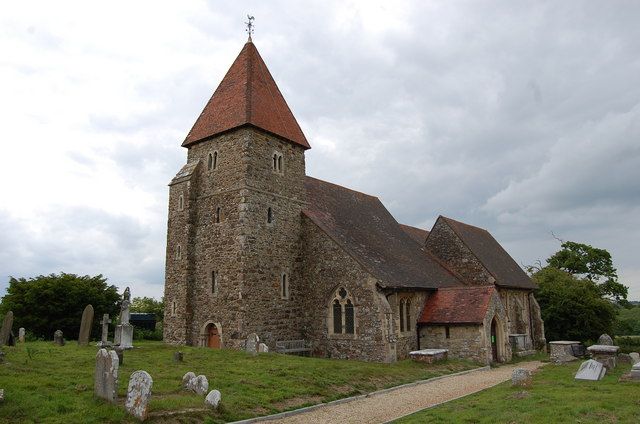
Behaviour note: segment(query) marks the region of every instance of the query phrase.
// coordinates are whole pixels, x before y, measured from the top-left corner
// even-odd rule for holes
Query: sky
[[[0,296],[4,293],[10,278],[62,272],[103,276],[122,290],[131,285],[132,296],[162,297],[163,287],[169,181],[186,161],[186,150],[179,146],[245,42],[247,13],[255,16],[254,42],[313,148],[306,153],[307,174],[379,197],[399,222],[429,229],[440,214],[488,229],[521,266],[542,262],[560,248],[557,238],[589,244],[610,251],[622,282],[630,287],[629,300],[640,299],[640,1],[361,1],[347,0],[297,1],[110,1],[24,1],[3,5],[0,22]]]

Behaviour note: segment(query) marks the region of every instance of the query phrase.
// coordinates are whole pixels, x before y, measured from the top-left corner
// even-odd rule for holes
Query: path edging
[[[330,406],[346,403],[360,399],[371,397],[378,395],[387,393],[404,388],[425,384],[445,378],[462,375],[474,372],[490,370],[490,365],[476,368],[455,373],[438,376],[423,380],[415,381],[365,394],[339,399],[325,403],[313,405],[298,409],[287,411],[265,416],[251,418],[239,421],[235,421],[229,424],[248,424],[263,421],[269,421],[297,415]]]

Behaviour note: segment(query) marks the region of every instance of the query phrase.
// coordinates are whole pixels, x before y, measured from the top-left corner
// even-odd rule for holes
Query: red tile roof
[[[437,324],[479,324],[483,322],[490,304],[491,297],[496,291],[495,286],[478,286],[470,287],[461,287],[441,288],[428,297],[418,323],[434,325]]]
[[[303,133],[254,44],[250,41],[245,44],[243,48],[193,126],[182,145],[187,147],[202,140],[229,130],[245,125],[252,125],[308,149],[310,147]]]
[[[401,229],[408,235],[422,246],[424,246],[427,237],[430,231],[425,230],[415,227],[403,224],[399,224]]]
[[[499,286],[526,289],[536,289],[537,285],[493,237],[489,232],[481,228],[467,224],[442,216],[438,219],[443,219],[470,250],[493,276],[496,280],[495,284]]]
[[[381,287],[402,288],[431,289],[461,285],[461,281],[429,253],[424,251],[412,238],[408,236],[378,198],[310,177],[305,177],[308,205],[303,213],[309,218],[379,281]]]

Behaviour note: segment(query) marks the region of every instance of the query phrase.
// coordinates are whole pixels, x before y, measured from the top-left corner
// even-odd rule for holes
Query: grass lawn
[[[93,398],[93,376],[97,347],[79,348],[75,342],[69,342],[63,347],[54,346],[52,342],[29,342],[13,347],[2,347],[6,354],[5,363],[0,365],[0,388],[5,389],[5,401],[0,406],[0,423],[30,422],[65,423],[106,423],[135,422],[124,411],[123,405],[129,378],[132,372],[141,369],[150,373],[154,381],[150,411],[152,415],[151,422],[223,422],[270,414],[303,406],[337,399],[409,382],[477,367],[474,363],[453,360],[436,365],[427,365],[407,360],[392,364],[385,364],[289,356],[269,353],[252,356],[243,352],[186,347],[180,347],[185,359],[183,363],[173,363],[172,354],[178,348],[165,345],[161,342],[136,342],[136,348],[125,352],[124,363],[120,368],[118,388],[119,404],[115,406]],[[220,409],[215,412],[204,409],[204,397],[181,390],[181,377],[188,371],[206,375],[211,389],[219,389],[223,395]],[[180,411],[191,410],[188,414],[168,416],[163,411]]]
[[[512,388],[511,383],[507,382],[490,389],[412,415],[395,422],[399,424],[420,423],[567,423],[640,423],[640,383],[626,382],[618,382],[619,377],[630,370],[630,364],[620,364],[612,374],[608,374],[599,382],[573,380],[580,362],[574,362],[564,365],[548,364],[535,374],[532,386],[528,389]]]

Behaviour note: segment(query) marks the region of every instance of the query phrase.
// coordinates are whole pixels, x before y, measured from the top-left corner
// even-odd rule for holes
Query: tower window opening
[[[179,243],[176,247],[175,254],[175,258],[176,260],[180,260],[182,257],[181,246]]]
[[[283,273],[281,277],[281,298],[284,299],[288,299],[289,297],[289,285],[288,278],[286,273]]]
[[[267,213],[267,223],[272,223],[273,221],[273,212],[271,207],[269,207]]]
[[[218,272],[216,271],[211,271],[211,290],[212,294],[217,294],[218,292]]]
[[[213,160],[212,167],[214,170],[217,169],[218,159],[218,152],[216,151],[214,151],[213,156]]]
[[[213,157],[212,153],[210,153],[208,155],[207,164],[207,168],[210,172],[213,168]]]
[[[182,211],[184,208],[184,196],[181,194],[178,199],[178,210]]]
[[[219,207],[216,208],[215,217],[215,223],[220,223],[221,219],[221,208]]]

